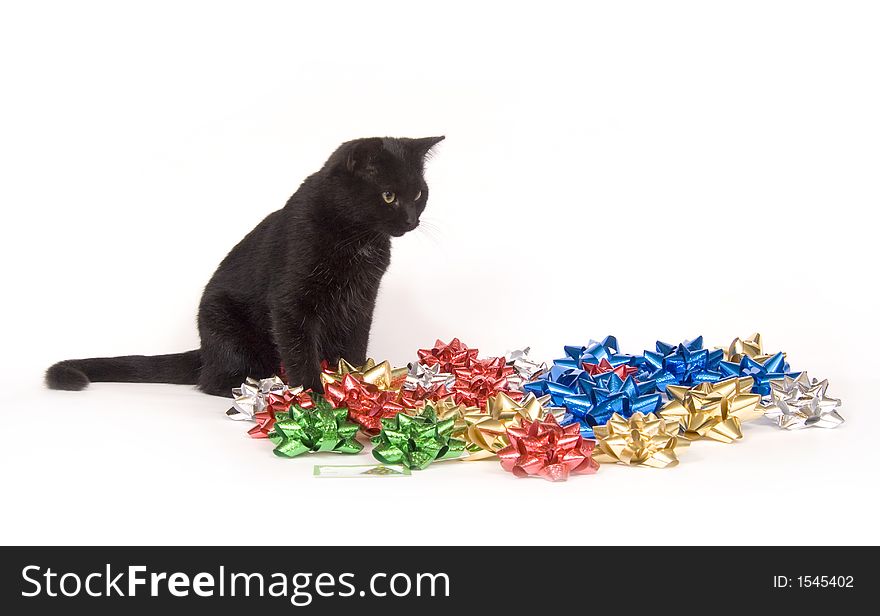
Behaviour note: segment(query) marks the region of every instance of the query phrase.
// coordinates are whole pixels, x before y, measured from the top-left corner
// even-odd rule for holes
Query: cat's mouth
[[[419,220],[412,223],[404,224],[394,228],[390,232],[390,234],[395,237],[399,237],[417,228],[419,224]]]

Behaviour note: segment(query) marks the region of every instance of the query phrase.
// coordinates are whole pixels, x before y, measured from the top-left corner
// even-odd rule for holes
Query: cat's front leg
[[[323,392],[320,376],[320,360],[318,342],[320,334],[318,320],[315,315],[310,315],[304,310],[276,310],[272,314],[275,343],[286,370],[290,386],[301,385],[307,389]]]
[[[350,327],[346,329],[339,343],[340,355],[354,365],[359,366],[366,362],[369,337],[372,323],[372,313],[368,314],[359,314]]]
[[[368,277],[364,276],[358,282],[361,286],[360,293],[356,294],[358,300],[348,305],[345,311],[345,321],[339,323],[334,331],[336,347],[339,354],[351,363],[357,366],[366,363],[368,347],[379,283],[381,276]]]

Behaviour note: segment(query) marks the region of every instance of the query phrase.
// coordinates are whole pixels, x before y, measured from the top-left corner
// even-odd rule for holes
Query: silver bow
[[[544,362],[539,363],[529,359],[528,355],[530,351],[530,346],[524,348],[511,351],[505,354],[505,359],[506,365],[513,368],[522,381],[527,382],[535,379],[543,373],[547,371],[547,366]]]
[[[440,372],[440,365],[428,366],[420,363],[410,364],[410,368],[402,388],[413,391],[419,387],[428,390],[436,386],[444,385],[447,389],[451,390],[455,383],[455,377],[453,374]]]
[[[795,378],[788,376],[770,381],[771,397],[769,402],[762,403],[765,417],[773,421],[780,428],[789,430],[810,427],[835,428],[844,422],[844,418],[837,412],[842,400],[828,397],[826,393],[829,385],[826,378],[821,381],[810,379],[805,371]]]
[[[238,388],[233,388],[233,407],[226,411],[226,415],[231,419],[238,421],[243,420],[253,420],[255,414],[264,410],[267,405],[266,396],[271,393],[282,394],[289,389],[278,376],[258,380],[250,377]]]

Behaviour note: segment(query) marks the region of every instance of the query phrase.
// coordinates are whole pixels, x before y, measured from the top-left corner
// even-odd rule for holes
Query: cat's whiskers
[[[420,227],[424,227],[428,231],[435,233],[439,235],[442,234],[441,227],[429,219],[423,219],[420,223]]]
[[[441,237],[442,233],[439,227],[435,224],[429,221],[422,219],[416,230],[419,232],[420,236],[428,239],[431,244],[438,246],[441,244]]]

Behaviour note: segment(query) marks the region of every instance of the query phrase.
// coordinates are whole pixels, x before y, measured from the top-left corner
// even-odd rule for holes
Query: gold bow
[[[723,360],[728,362],[739,363],[745,355],[762,364],[775,354],[768,354],[763,351],[762,339],[760,333],[753,333],[751,336],[744,339],[738,337],[733,339],[728,348],[724,352]]]
[[[320,377],[323,385],[327,385],[336,382],[341,382],[346,375],[350,374],[359,380],[373,385],[382,390],[399,390],[408,372],[408,367],[392,368],[387,360],[377,364],[374,359],[368,358],[363,366],[355,366],[344,359],[339,358],[335,372],[330,368],[325,368],[321,373]]]
[[[465,440],[467,425],[464,418],[466,414],[481,412],[478,407],[468,406],[461,404],[455,402],[453,396],[448,396],[435,401],[427,401],[423,402],[423,407],[430,406],[434,408],[437,419],[441,421],[447,419],[452,418],[454,422],[453,430],[451,434],[452,437]],[[415,410],[416,414],[423,411]]]
[[[467,428],[463,439],[467,442],[467,448],[470,454],[465,460],[477,460],[494,458],[500,450],[508,446],[507,428],[514,424],[519,425],[522,419],[533,421],[543,418],[548,411],[544,405],[549,402],[550,396],[537,397],[530,392],[522,401],[516,401],[502,391],[487,399],[486,411],[473,407],[462,415]]]
[[[677,438],[679,420],[674,417],[659,417],[653,413],[644,414],[637,412],[628,420],[615,412],[606,425],[593,428],[599,451],[594,451],[593,458],[601,462],[608,462],[656,468],[664,468],[676,466],[679,462],[675,451],[676,447],[688,446],[689,442]]]
[[[692,388],[686,386],[668,385],[667,392],[671,399],[659,412],[662,417],[678,419],[682,431],[681,436],[689,440],[709,438],[722,442],[729,443],[742,438],[741,422],[762,416],[762,411],[758,406],[761,399],[760,394],[749,393],[754,382],[753,377],[735,377],[712,383],[702,383]]]

